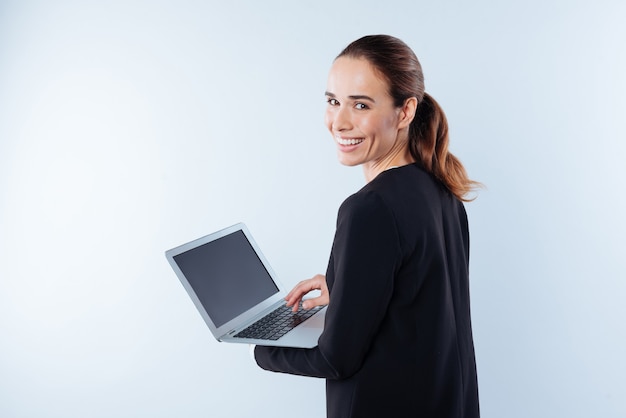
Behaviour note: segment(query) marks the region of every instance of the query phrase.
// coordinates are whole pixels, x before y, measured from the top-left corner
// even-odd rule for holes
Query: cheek
[[[372,136],[384,136],[389,130],[392,125],[391,121],[387,118],[383,117],[380,115],[373,115],[366,118],[361,118],[359,125],[362,132],[368,135]]]
[[[391,135],[395,135],[397,132],[397,120],[395,115],[383,115],[376,121],[378,129],[381,134],[387,135],[387,134]]]

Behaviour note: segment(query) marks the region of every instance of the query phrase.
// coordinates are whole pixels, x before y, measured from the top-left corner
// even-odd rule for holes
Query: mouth
[[[356,145],[361,144],[364,140],[364,138],[342,138],[336,135],[335,139],[339,145],[345,146]]]

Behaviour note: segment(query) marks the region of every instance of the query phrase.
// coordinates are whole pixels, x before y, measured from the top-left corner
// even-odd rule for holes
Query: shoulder
[[[383,247],[397,255],[400,245],[400,235],[398,229],[398,221],[395,211],[378,191],[366,187],[346,199],[339,208],[333,251],[336,257],[346,257],[345,251],[351,251],[355,249],[362,253],[365,247],[379,248]]]
[[[463,211],[463,204],[447,190],[444,185],[437,180],[416,163],[384,171],[344,202],[340,211],[340,216],[351,216],[355,213],[363,213],[363,217],[370,216],[371,219],[385,217],[391,218],[399,231],[415,233],[419,230],[428,229],[440,224],[442,217],[459,216],[459,211]]]
[[[392,194],[398,191],[410,191],[411,193],[426,192],[431,192],[436,193],[440,191],[442,186],[431,174],[426,171],[417,163],[415,163],[387,170],[381,173],[366,186],[378,190],[382,193]]]
[[[391,217],[392,211],[389,204],[379,190],[365,187],[344,200],[339,209],[339,220],[344,219],[348,217],[357,221],[365,222],[384,217]]]
[[[403,208],[413,211],[422,207],[427,207],[437,203],[446,192],[445,188],[430,174],[425,171],[416,163],[384,171],[357,192],[344,201],[344,206],[348,208],[361,207],[377,208],[381,210],[385,208],[393,212]]]

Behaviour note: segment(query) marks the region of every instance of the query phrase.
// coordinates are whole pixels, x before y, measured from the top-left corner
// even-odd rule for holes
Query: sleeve
[[[335,237],[327,274],[330,296],[325,322],[325,327],[317,347],[310,349],[279,348],[256,346],[255,357],[258,365],[266,370],[331,379],[342,379],[351,376],[360,369],[383,320],[393,292],[394,279],[402,258],[396,225],[393,215],[380,196],[373,192],[355,194],[346,200],[340,209]]]

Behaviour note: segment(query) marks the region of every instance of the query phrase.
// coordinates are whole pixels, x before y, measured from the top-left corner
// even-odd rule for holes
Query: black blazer
[[[470,316],[468,272],[469,240],[467,217],[463,204],[416,163],[383,172],[343,203],[339,211],[336,232],[326,276],[330,297],[325,326],[317,347],[310,349],[255,347],[255,357],[259,366],[268,370],[327,379],[327,414],[328,418],[369,417],[454,417],[473,418],[479,416],[477,380]]]

